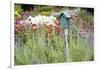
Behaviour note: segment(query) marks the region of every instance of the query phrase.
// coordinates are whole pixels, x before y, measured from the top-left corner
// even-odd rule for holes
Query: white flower
[[[25,19],[25,24],[31,24],[33,20],[33,17],[31,16],[30,15],[26,21]]]
[[[39,15],[38,16],[34,16],[36,17],[29,16],[27,20],[24,22],[30,24],[30,23],[38,25],[44,25],[42,24],[50,25],[54,25],[55,27],[55,21],[57,20],[56,17],[52,16],[47,16],[43,15],[45,16]]]

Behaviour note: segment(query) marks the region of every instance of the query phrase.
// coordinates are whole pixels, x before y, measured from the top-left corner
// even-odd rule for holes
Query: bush
[[[52,10],[52,7],[48,6],[40,6],[39,8],[39,12],[50,11]]]
[[[21,9],[21,5],[13,5],[15,6],[14,13],[15,17],[20,17],[21,14],[23,10]]]
[[[37,64],[48,63],[52,63],[65,62],[64,55],[64,50],[63,52],[64,46],[64,42],[63,38],[59,37],[61,36],[56,36],[56,34],[54,34],[52,38],[46,38],[44,33],[44,30],[43,29],[39,29],[37,32],[37,33],[30,34],[32,33],[26,30],[26,32],[24,32],[25,36],[21,36],[26,39],[26,42],[22,42],[21,46],[15,47],[15,65],[20,65],[33,64]],[[42,32],[39,32],[40,31]],[[47,42],[49,43],[46,43]]]
[[[51,12],[47,11],[46,12],[42,12],[41,14],[46,16],[50,16],[51,14]]]

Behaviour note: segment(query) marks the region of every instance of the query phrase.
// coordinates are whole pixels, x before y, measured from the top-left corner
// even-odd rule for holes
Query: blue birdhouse
[[[67,12],[63,12],[60,14],[60,18],[61,28],[64,29],[69,28],[70,24],[70,19],[71,17],[69,13]]]

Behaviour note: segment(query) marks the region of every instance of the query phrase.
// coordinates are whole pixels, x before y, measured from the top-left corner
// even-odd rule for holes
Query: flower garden
[[[19,4],[15,4],[15,8],[14,13],[15,11],[14,28],[15,33],[14,36],[15,40],[14,47],[14,61],[15,65],[24,65],[41,64],[60,63],[73,62],[92,61],[94,60],[94,20],[94,14],[89,12],[85,9],[72,7],[64,7],[54,6],[36,5],[31,5]],[[60,13],[60,12],[64,10],[67,10],[71,16],[70,21],[70,25],[68,29],[68,37],[67,35],[68,48],[66,49],[64,37],[64,29],[61,28]],[[66,55],[67,54],[69,55]]]

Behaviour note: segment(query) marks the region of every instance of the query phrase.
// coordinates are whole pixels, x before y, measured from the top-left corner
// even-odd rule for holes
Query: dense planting
[[[70,11],[71,16],[70,23],[71,24],[68,30],[68,40],[67,38],[68,43],[68,47],[69,53],[68,51],[69,56],[66,56],[65,46],[65,42],[64,31],[65,30],[61,29],[61,23],[59,17],[51,15],[45,14],[44,12],[48,11],[47,12],[53,8],[51,7],[50,6],[48,10],[45,8],[47,7],[44,7],[39,10],[41,12],[43,11],[43,15],[42,14],[38,16],[30,17],[25,20],[23,19],[24,17],[24,15],[19,18],[19,16],[14,16],[16,17],[15,22],[15,42],[14,51],[15,65],[22,65],[35,64],[39,64],[56,63],[72,62],[87,61],[93,61],[94,59],[94,28],[93,19],[94,17],[83,10],[78,11],[78,13]],[[71,9],[66,8],[69,10]],[[46,11],[44,10],[46,9]]]

